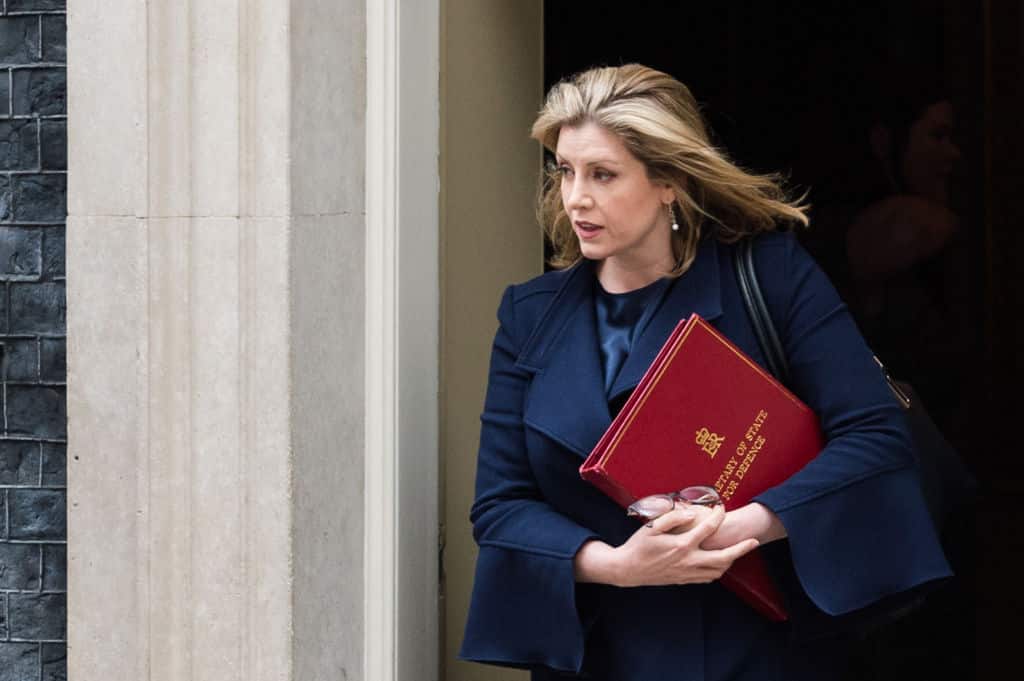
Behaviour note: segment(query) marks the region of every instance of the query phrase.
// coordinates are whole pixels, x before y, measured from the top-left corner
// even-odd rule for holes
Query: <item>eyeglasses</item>
[[[676,503],[699,506],[712,507],[722,503],[721,499],[714,487],[702,486],[691,486],[674,493],[649,495],[637,500],[627,508],[627,515],[641,519],[650,527],[654,520],[675,508]]]

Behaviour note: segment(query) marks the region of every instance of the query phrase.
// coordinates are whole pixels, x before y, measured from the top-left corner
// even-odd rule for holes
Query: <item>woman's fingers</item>
[[[698,547],[708,537],[715,533],[725,517],[725,512],[724,507],[720,504],[713,507],[688,534],[688,540],[692,542],[691,546]]]
[[[636,580],[629,585],[646,585],[704,583],[715,581],[739,558],[760,545],[756,539],[747,539],[721,549],[707,550],[701,548],[701,543],[717,531],[726,515],[721,505],[710,508],[679,505],[674,509],[655,520],[650,528],[641,528],[628,543],[634,567],[630,572]]]
[[[674,509],[660,516],[648,524],[654,534],[659,534],[676,532],[687,529],[697,519],[697,515],[692,508],[677,503]]]
[[[726,548],[721,549],[704,551],[704,564],[713,567],[723,569],[728,569],[736,560],[758,547],[759,544],[758,540],[751,538],[739,542]]]

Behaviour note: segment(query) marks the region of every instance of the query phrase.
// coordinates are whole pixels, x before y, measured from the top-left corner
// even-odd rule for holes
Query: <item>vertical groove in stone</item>
[[[196,332],[196,307],[199,302],[196,295],[196,283],[195,240],[196,220],[191,218],[181,225],[185,235],[182,251],[186,265],[183,286],[186,292],[185,309],[185,329],[186,345],[182,353],[186,358],[184,374],[188,377],[185,388],[183,410],[187,415],[185,450],[187,476],[184,489],[187,499],[187,508],[185,520],[187,524],[188,560],[186,573],[187,597],[183,599],[185,607],[183,642],[187,650],[188,668],[188,681],[196,681],[196,651],[198,639],[196,635],[196,607],[206,607],[201,598],[196,598],[197,581],[196,538],[198,524],[216,523],[218,519],[201,517],[196,513],[195,504],[197,477],[196,451],[195,394],[197,389],[195,360],[196,348],[199,342]],[[188,188],[189,216],[194,215],[193,209],[194,199],[192,186],[193,133],[192,48],[193,28],[191,24],[192,8],[191,0],[184,1],[188,18],[186,25],[189,84],[187,108],[189,113],[188,130],[188,155],[189,163]],[[208,635],[204,630],[202,639]]]
[[[181,249],[186,264],[184,281],[185,299],[183,308],[185,312],[184,327],[185,345],[181,353],[185,360],[187,381],[183,391],[182,410],[185,417],[184,468],[187,472],[183,491],[186,497],[184,522],[188,548],[188,560],[185,578],[187,596],[182,600],[185,608],[184,623],[184,645],[187,651],[189,681],[195,681],[194,658],[196,640],[194,622],[194,614],[200,602],[194,597],[196,569],[194,538],[197,519],[194,510],[195,461],[194,422],[192,410],[194,381],[193,351],[195,344],[193,315],[195,302],[193,294],[194,274],[194,263],[192,252],[194,221],[190,219],[182,225],[186,235]],[[189,137],[191,141],[191,97],[189,97]],[[188,71],[191,76],[192,64],[189,58]],[[191,167],[191,145],[189,145],[189,164]],[[210,522],[205,517],[200,522]],[[187,3],[190,11],[192,2]],[[189,196],[191,204],[191,190]]]
[[[243,477],[245,490],[243,539],[246,547],[243,559],[246,573],[245,601],[246,680],[267,681],[292,678],[291,642],[293,633],[291,520],[293,499],[290,493],[292,459],[289,411],[290,396],[288,353],[291,326],[288,314],[288,218],[245,218],[241,219],[242,252],[239,290],[243,300],[240,333],[242,341],[240,376],[243,420],[240,438],[246,459]]]
[[[139,581],[139,605],[137,615],[142,621],[140,628],[145,634],[140,641],[137,664],[143,674],[138,677],[146,681],[151,681],[151,642],[153,638],[152,613],[152,603],[153,563],[149,545],[153,530],[151,465],[152,455],[150,432],[150,405],[152,401],[152,385],[148,368],[153,353],[152,338],[148,324],[153,314],[152,298],[153,292],[151,230],[147,220],[143,218],[138,221],[138,228],[143,236],[141,240],[144,244],[144,290],[146,311],[144,336],[139,342],[146,348],[140,363],[145,367],[144,380],[137,398],[136,412],[142,423],[138,433],[139,445],[136,451],[140,452],[137,474],[139,506],[145,505],[141,527],[137,529],[136,554],[142,566],[140,573],[144,576]]]
[[[151,353],[148,374],[150,382],[149,422],[151,530],[148,547],[152,578],[150,589],[152,604],[159,608],[160,617],[151,617],[150,679],[154,681],[190,679],[192,648],[191,614],[192,608],[192,526],[195,520],[192,514],[192,416],[191,411],[192,297],[190,287],[190,221],[186,218],[149,218],[150,278],[151,276],[149,331]]]
[[[241,631],[239,605],[245,597],[238,575],[240,531],[237,513],[241,479],[239,467],[237,426],[241,418],[238,395],[240,378],[236,354],[238,349],[240,296],[237,253],[238,227],[237,218],[194,218],[191,245],[192,333],[192,475],[191,480],[194,515],[200,521],[193,525],[193,594],[196,605],[192,610],[193,680],[227,681],[238,679],[239,667],[229,658]]]
[[[192,2],[190,15],[191,57],[197,65],[190,80],[191,114],[191,216],[230,217],[239,215],[238,189],[240,180],[239,165],[239,88],[241,73],[239,67],[239,16],[241,0],[220,0],[216,2]]]
[[[194,3],[190,0],[177,0],[184,6],[185,16],[185,34],[187,38],[187,95],[186,99],[188,119],[187,126],[188,169],[187,182],[187,212],[181,214],[193,217],[205,215],[199,210],[197,192],[202,191],[196,177],[203,171],[203,159],[199,155],[201,146],[199,139],[199,121],[205,116],[216,116],[219,111],[215,108],[202,112],[198,83],[203,71],[211,67],[209,62],[198,69],[194,68],[196,50],[208,47],[203,44],[203,36],[198,35],[202,27],[197,21]],[[189,676],[190,681],[195,681],[194,669]],[[207,4],[219,7],[221,2]]]
[[[240,46],[239,73],[240,124],[239,155],[239,181],[241,188],[240,215],[258,217],[282,217],[290,215],[290,191],[287,174],[291,159],[289,155],[291,64],[289,34],[291,11],[290,2],[242,2],[238,33]]]
[[[248,452],[252,450],[243,416],[249,413],[248,402],[250,391],[248,376],[244,369],[250,356],[248,332],[251,302],[250,293],[245,284],[249,276],[248,242],[245,238],[246,221],[240,218],[236,244],[238,265],[237,284],[239,290],[237,363],[239,380],[239,387],[237,396],[239,416],[236,426],[237,437],[239,444],[239,483],[238,515],[240,554],[240,582],[244,594],[251,594],[253,587],[250,575],[250,555],[248,506],[249,492],[249,479]],[[252,666],[250,662],[251,638],[251,599],[245,597],[240,604],[240,619],[241,625],[236,647],[237,667],[240,671],[239,677],[244,680],[252,679]],[[241,192],[239,199],[241,206]]]
[[[242,604],[242,625],[238,642],[241,676],[245,681],[258,679],[255,652],[258,647],[254,627],[256,603],[251,595],[257,592],[256,578],[253,558],[254,554],[251,508],[253,483],[251,476],[254,444],[246,417],[252,414],[253,384],[249,370],[254,356],[252,334],[254,314],[254,292],[249,282],[254,278],[252,253],[253,241],[249,236],[252,226],[247,216],[252,215],[251,186],[254,175],[252,155],[254,95],[252,91],[252,64],[251,53],[254,48],[251,43],[252,3],[243,0],[239,6],[237,33],[239,37],[238,46],[238,131],[237,135],[238,163],[239,260],[238,281],[240,295],[239,316],[239,411],[241,416],[238,426],[242,466],[239,483],[241,490],[239,509],[242,584],[246,596]]]
[[[237,200],[239,217],[250,216],[251,212],[249,197],[249,179],[252,175],[248,141],[250,137],[252,98],[250,84],[250,62],[247,35],[247,29],[250,18],[249,3],[243,0],[239,5],[237,31],[239,38],[237,48],[238,72],[237,131],[236,143],[238,151],[237,163],[238,169]],[[240,241],[240,263],[245,264],[242,245]],[[240,283],[245,273],[240,269]],[[245,226],[244,221],[239,227],[244,232]]]
[[[149,39],[147,62],[147,108],[149,124],[147,132],[146,156],[148,166],[147,217],[178,217],[191,215],[192,146],[192,80],[195,76],[191,56],[192,39],[189,22],[190,2],[149,2],[147,6]]]

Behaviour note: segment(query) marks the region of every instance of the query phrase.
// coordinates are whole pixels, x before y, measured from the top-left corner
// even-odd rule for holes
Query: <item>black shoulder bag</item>
[[[884,635],[887,627],[919,609],[924,602],[924,593],[893,596],[857,612],[838,617],[829,617],[820,612],[803,593],[795,574],[786,548],[779,542],[762,547],[770,572],[786,596],[795,640],[807,641],[841,632],[854,633],[861,647],[869,646],[870,636]],[[940,531],[947,516],[963,497],[961,493],[970,478],[957,454],[943,437],[917,400],[892,379],[876,357],[888,385],[908,416],[921,475],[923,491],[934,523]],[[760,347],[773,377],[787,385],[789,372],[784,350],[761,291],[754,266],[752,239],[744,239],[737,244],[734,253],[734,263],[741,294]],[[853,648],[853,660],[872,657],[857,648]],[[921,447],[927,448],[922,456]]]
[[[954,448],[948,442],[928,414],[910,386],[899,383],[891,377],[879,359],[874,357],[889,387],[905,412],[914,442],[914,448],[924,495],[934,524],[941,534],[954,510],[971,502],[977,492],[977,483]],[[788,381],[788,366],[783,348],[759,286],[753,258],[753,240],[748,238],[737,243],[734,253],[734,262],[741,293],[758,342],[773,376],[785,385]]]

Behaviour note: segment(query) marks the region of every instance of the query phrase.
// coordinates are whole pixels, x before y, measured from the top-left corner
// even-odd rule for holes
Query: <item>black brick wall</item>
[[[65,304],[66,79],[65,0],[0,0],[0,267],[0,480],[0,681],[65,681],[66,675],[66,419]]]

